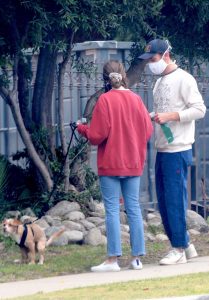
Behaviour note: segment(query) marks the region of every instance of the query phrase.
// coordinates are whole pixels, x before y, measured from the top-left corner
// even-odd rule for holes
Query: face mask
[[[148,64],[148,66],[151,72],[156,75],[159,75],[163,73],[168,65],[163,59],[163,56],[159,61],[151,63]]]

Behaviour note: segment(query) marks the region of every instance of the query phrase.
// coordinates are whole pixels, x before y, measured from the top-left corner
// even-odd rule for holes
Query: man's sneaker
[[[169,265],[180,264],[187,263],[186,254],[185,256],[185,251],[183,251],[181,252],[176,249],[172,249],[164,258],[160,260],[159,264],[162,265]]]
[[[114,271],[112,272],[120,271],[120,268],[117,262],[109,263],[105,262],[101,264],[100,265],[91,267],[91,271],[94,272],[110,272]]]
[[[131,264],[131,268],[135,270],[140,270],[144,267],[143,266],[139,258],[136,258],[132,260]]]
[[[185,249],[186,258],[189,259],[190,259],[194,258],[198,256],[197,252],[193,244],[188,244],[190,245],[186,248]]]

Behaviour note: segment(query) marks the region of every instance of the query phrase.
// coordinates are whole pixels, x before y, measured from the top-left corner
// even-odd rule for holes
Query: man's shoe
[[[136,258],[132,260],[131,264],[131,268],[135,270],[140,270],[144,267],[143,266],[139,258]]]
[[[113,272],[120,271],[120,268],[117,262],[109,263],[105,262],[101,264],[100,265],[91,267],[91,271],[94,272]]]
[[[164,258],[160,260],[159,264],[162,265],[169,265],[180,264],[187,263],[186,254],[185,256],[185,251],[183,251],[181,252],[175,249],[172,249]]]
[[[190,245],[186,248],[185,249],[186,258],[189,259],[190,259],[194,258],[198,256],[197,252],[193,244],[188,244]]]

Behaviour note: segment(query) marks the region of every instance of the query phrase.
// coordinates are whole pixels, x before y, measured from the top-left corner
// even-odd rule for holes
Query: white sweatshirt
[[[195,120],[203,118],[205,114],[206,110],[202,97],[198,89],[196,81],[193,76],[180,68],[158,79],[153,90],[154,102],[154,111],[159,113],[166,112],[179,112],[180,121],[167,122],[174,136],[174,141],[168,145],[168,143],[159,124],[155,124],[155,145],[158,152],[175,152],[184,151],[192,148],[192,144],[194,143],[195,129]]]

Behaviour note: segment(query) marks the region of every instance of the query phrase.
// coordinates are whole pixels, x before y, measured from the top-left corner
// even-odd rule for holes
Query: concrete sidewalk
[[[134,270],[123,269],[119,272],[95,273],[86,273],[73,275],[61,276],[33,280],[4,283],[0,283],[0,299],[11,299],[15,297],[19,297],[28,295],[32,295],[40,292],[44,293],[66,289],[76,288],[83,287],[106,284],[120,282],[125,282],[133,280],[139,280],[163,277],[167,277],[180,275],[187,274],[203,272],[209,272],[209,256],[205,257],[199,257],[194,259],[190,261],[186,264],[174,265],[170,266],[148,265],[144,265],[143,269],[138,271]],[[181,298],[182,299],[209,299],[209,296],[204,296],[204,298],[201,296],[192,296],[190,297],[185,297]],[[170,298],[173,299],[180,299],[180,298]]]

